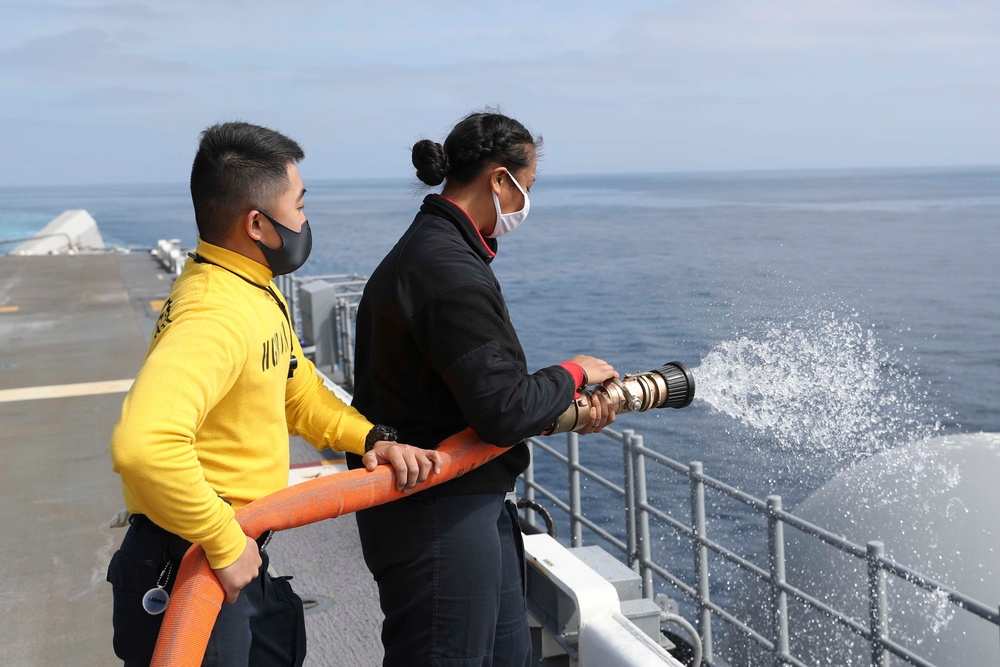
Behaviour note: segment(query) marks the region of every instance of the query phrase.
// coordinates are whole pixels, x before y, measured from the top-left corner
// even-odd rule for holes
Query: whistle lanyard
[[[291,318],[283,302],[275,291],[268,284],[267,286],[261,285],[245,277],[226,267],[211,261],[195,253],[189,253],[188,256],[192,258],[196,263],[209,264],[227,271],[251,285],[266,292],[272,297],[286,319],[288,323],[291,333]]]
[[[294,335],[294,331],[289,313],[283,301],[273,289],[268,285],[261,285],[237,273],[231,269],[211,261],[195,253],[190,253],[187,255],[197,263],[202,264],[209,264],[225,270],[249,284],[268,293],[270,295],[285,317],[289,327],[289,336]],[[291,354],[288,379],[291,379],[298,365],[298,361],[294,354]]]

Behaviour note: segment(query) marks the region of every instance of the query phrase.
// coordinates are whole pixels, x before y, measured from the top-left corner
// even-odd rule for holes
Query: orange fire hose
[[[369,473],[364,468],[315,479],[280,490],[237,509],[234,515],[246,534],[255,539],[267,530],[287,530],[393,501],[406,495],[396,489],[392,468],[384,465]],[[213,627],[224,600],[224,591],[210,567],[200,545],[195,544],[186,553],[181,563],[159,635],[151,667],[196,667],[201,665]],[[427,488],[455,478],[497,457],[507,450],[481,441],[470,428],[445,439],[436,450],[442,454],[441,473],[431,475],[421,488]]]

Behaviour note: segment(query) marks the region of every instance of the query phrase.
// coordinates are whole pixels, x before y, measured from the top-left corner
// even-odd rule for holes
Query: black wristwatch
[[[377,442],[382,441],[386,441],[393,442],[397,441],[398,435],[397,430],[389,426],[380,424],[376,424],[368,433],[365,440],[365,451],[366,453],[372,450]]]

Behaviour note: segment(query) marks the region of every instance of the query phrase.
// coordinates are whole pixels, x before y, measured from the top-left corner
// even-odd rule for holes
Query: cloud
[[[930,92],[981,85],[993,79],[1000,62],[1000,3],[966,0],[946,4],[925,0],[691,0],[640,12],[622,10],[608,26],[620,23],[625,27],[603,34],[598,25],[582,31],[586,38],[574,40],[554,36],[537,49],[475,49],[457,59],[458,50],[431,36],[427,43],[446,57],[415,51],[411,58],[376,62],[362,53],[350,58],[334,52],[326,62],[320,57],[288,74],[309,89],[493,91],[499,97],[531,95],[553,99],[589,99],[593,105],[607,101],[709,98],[814,97],[818,99],[876,95],[892,90]]]
[[[1000,22],[1000,4],[981,0],[960,0],[948,3],[922,0],[761,0],[754,2],[739,0],[699,0],[641,16],[619,38],[628,41],[637,40],[645,47],[662,51],[780,53],[801,52],[833,54],[856,51],[941,53],[965,49],[997,51]]]
[[[56,17],[69,17],[76,19],[87,17],[120,21],[137,20],[157,20],[171,16],[170,12],[165,11],[150,4],[136,0],[131,2],[42,2],[5,2],[5,10],[15,15],[43,17],[49,19]]]
[[[192,76],[201,72],[202,68],[182,61],[159,59],[124,50],[122,43],[136,38],[133,30],[116,35],[106,30],[94,28],[80,28],[56,34],[33,37],[17,46],[0,51],[0,66],[8,70],[8,77],[13,71],[28,72],[33,77],[42,76],[55,81],[104,85],[117,85],[124,81],[152,83],[165,77]]]
[[[145,105],[167,103],[174,93],[161,90],[138,89],[121,86],[93,86],[71,95],[67,102],[73,105],[102,106],[133,109]]]
[[[158,6],[141,1],[126,12],[121,1],[43,0],[44,17],[21,0],[0,50],[0,114],[5,122],[46,120],[53,129],[33,135],[38,142],[68,126],[67,136],[103,136],[110,147],[122,136],[149,138],[146,172],[161,173],[160,154],[172,154],[177,137],[190,139],[209,122],[238,117],[281,128],[309,142],[311,171],[325,175],[386,175],[407,171],[406,149],[421,136],[440,139],[466,111],[496,103],[547,137],[546,168],[553,172],[954,163],[994,160],[999,151],[990,112],[1000,106],[1000,2],[979,0],[715,0],[627,0],[621,3],[546,3],[514,12],[469,2],[457,7],[435,0],[417,5],[388,0],[349,5],[309,0],[289,6],[255,0],[183,0]],[[135,169],[103,180],[143,178]]]

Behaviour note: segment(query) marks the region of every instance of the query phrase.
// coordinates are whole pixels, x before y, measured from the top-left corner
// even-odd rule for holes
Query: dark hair
[[[213,125],[203,131],[191,171],[190,186],[196,221],[200,237],[210,243],[219,243],[227,238],[236,220],[253,207],[268,205],[281,195],[288,186],[287,168],[290,163],[296,163],[303,159],[305,153],[295,141],[273,130],[243,122],[229,122]]]
[[[417,142],[412,149],[412,162],[417,171],[417,177],[427,185],[436,186],[446,179],[460,184],[470,182],[488,165],[497,163],[513,172],[528,166],[531,154],[529,144],[537,154],[542,144],[542,138],[533,136],[520,122],[499,113],[486,111],[470,114],[457,123],[442,145],[427,139]]]

